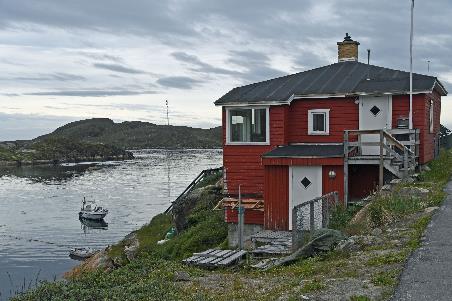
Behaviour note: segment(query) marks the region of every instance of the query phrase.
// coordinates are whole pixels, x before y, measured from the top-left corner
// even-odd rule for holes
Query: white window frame
[[[225,108],[226,112],[226,145],[270,145],[270,120],[269,107],[267,106],[235,106],[233,107],[227,107]],[[230,130],[230,110],[234,110],[235,109],[266,109],[266,141],[264,142],[235,142],[231,141]]]
[[[313,110],[308,110],[308,135],[329,135],[329,117],[330,109],[311,109]],[[318,113],[325,114],[325,131],[314,131],[313,128],[313,114],[320,114]]]

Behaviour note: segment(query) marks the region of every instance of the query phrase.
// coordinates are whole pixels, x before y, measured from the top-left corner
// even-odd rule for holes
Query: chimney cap
[[[346,36],[344,37],[344,41],[350,42],[353,41],[353,40],[349,34],[350,33],[346,33]]]

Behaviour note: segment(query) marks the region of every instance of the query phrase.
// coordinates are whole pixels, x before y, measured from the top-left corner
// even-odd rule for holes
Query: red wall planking
[[[269,111],[270,119],[270,145],[226,145],[226,112],[223,107],[223,164],[226,170],[226,182],[229,194],[237,196],[239,185],[241,186],[241,193],[262,196],[264,191],[264,168],[262,164],[262,155],[279,145],[283,145],[287,144],[286,136],[288,115],[288,106],[272,106]]]
[[[265,170],[264,219],[265,229],[280,230],[289,230],[289,225],[289,166],[285,165],[276,166],[266,165]],[[344,191],[343,188],[344,175],[343,170],[343,166],[339,165],[324,165],[322,171],[322,194],[326,194],[337,190],[339,193],[340,200],[343,200]],[[333,179],[330,179],[328,175],[329,171],[335,171],[337,176]]]
[[[244,219],[244,223],[249,224],[258,224],[263,225],[264,223],[264,212],[260,210],[253,210],[247,209],[249,210],[245,210]],[[225,212],[225,222],[230,223],[238,223],[238,211],[229,208],[224,210]]]
[[[322,171],[322,191],[323,195],[332,192],[337,191],[339,194],[339,198],[342,202],[344,199],[344,169],[342,165],[340,166],[334,165],[332,166],[324,165]],[[333,170],[336,174],[336,177],[333,179],[329,177],[329,172]]]
[[[341,158],[315,159],[261,159],[262,154],[267,152],[279,145],[285,145],[289,143],[325,143],[332,142],[341,143],[343,139],[343,131],[347,129],[359,129],[359,107],[355,102],[356,98],[332,98],[328,99],[308,99],[296,100],[289,106],[270,106],[270,145],[263,146],[243,145],[226,145],[226,117],[225,111],[223,107],[223,141],[224,147],[223,162],[226,169],[226,180],[229,193],[233,195],[238,194],[238,186],[241,185],[242,194],[252,194],[260,196],[264,195],[264,165],[336,165],[343,164]],[[441,97],[436,92],[432,94],[419,94],[413,96],[413,119],[414,127],[420,129],[420,163],[424,164],[434,158],[434,140],[439,130],[441,102]],[[330,136],[316,136],[308,135],[308,128],[307,115],[309,109],[323,109],[330,108]],[[409,95],[394,95],[392,104],[393,114],[392,119],[393,127],[396,127],[398,118],[408,116],[409,105]],[[363,171],[367,179],[356,177],[355,182],[364,182],[362,188],[357,184],[352,184],[351,195],[359,195],[373,187],[373,181],[370,177],[372,166]],[[429,133],[429,111],[430,99],[434,99],[434,117],[435,123],[434,133]]]
[[[303,99],[293,101],[289,108],[289,126],[288,139],[289,143],[343,143],[344,130],[351,130],[359,128],[359,105],[354,103],[357,98],[352,97],[350,98],[339,98],[317,99]],[[330,109],[329,118],[329,135],[308,135],[308,110],[312,109]]]
[[[435,144],[434,140],[440,129],[441,97],[436,91],[432,94],[419,94],[413,95],[413,127],[421,130],[420,131],[419,163],[424,164],[430,161],[434,158],[434,154]],[[393,98],[392,111],[393,109],[392,124],[393,129],[397,127],[397,119],[401,117],[409,117],[409,95],[395,95]],[[434,133],[429,133],[429,120],[430,100],[434,100]]]
[[[282,230],[288,230],[289,192],[289,166],[265,166],[265,178],[264,211],[264,225],[265,229]]]
[[[375,190],[379,182],[379,165],[349,165],[349,188],[350,198],[353,199],[362,198],[368,196],[371,192]]]

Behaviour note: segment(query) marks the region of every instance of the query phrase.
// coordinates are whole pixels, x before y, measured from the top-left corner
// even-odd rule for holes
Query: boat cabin
[[[222,106],[224,185],[228,196],[225,200],[225,220],[232,225],[237,222],[237,202],[239,193],[245,207],[245,223],[252,232],[260,229],[281,230],[291,230],[291,211],[294,206],[334,191],[338,191],[340,200],[346,204],[362,198],[394,179],[407,177],[417,168],[435,158],[439,150],[441,99],[447,92],[439,80],[433,76],[413,74],[412,100],[410,100],[410,73],[358,62],[358,43],[347,34],[343,42],[338,42],[338,62],[327,66],[235,88],[216,101],[215,106]]]

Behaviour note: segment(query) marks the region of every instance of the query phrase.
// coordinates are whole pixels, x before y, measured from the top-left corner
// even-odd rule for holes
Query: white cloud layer
[[[235,86],[322,66],[336,61],[336,42],[341,40],[346,32],[350,32],[353,38],[361,42],[360,56],[364,60],[367,48],[372,49],[372,64],[404,70],[408,70],[409,1],[333,0],[285,0],[281,1],[261,0],[239,1],[176,0],[162,1],[134,0],[130,1],[114,0],[48,0],[32,1],[0,0],[0,113],[18,117],[18,124],[30,116],[30,122],[42,123],[30,135],[25,131],[11,131],[12,119],[8,119],[8,126],[0,126],[0,140],[15,132],[18,139],[47,132],[70,120],[94,117],[109,117],[115,120],[140,120],[165,124],[165,99],[170,101],[172,123],[206,127],[220,125],[220,111],[212,103]],[[448,89],[452,91],[452,55],[452,25],[449,21],[452,10],[452,3],[446,0],[416,2],[415,72],[427,73],[427,61],[430,61],[430,74],[439,77]],[[444,98],[442,122],[452,127],[452,99]]]

